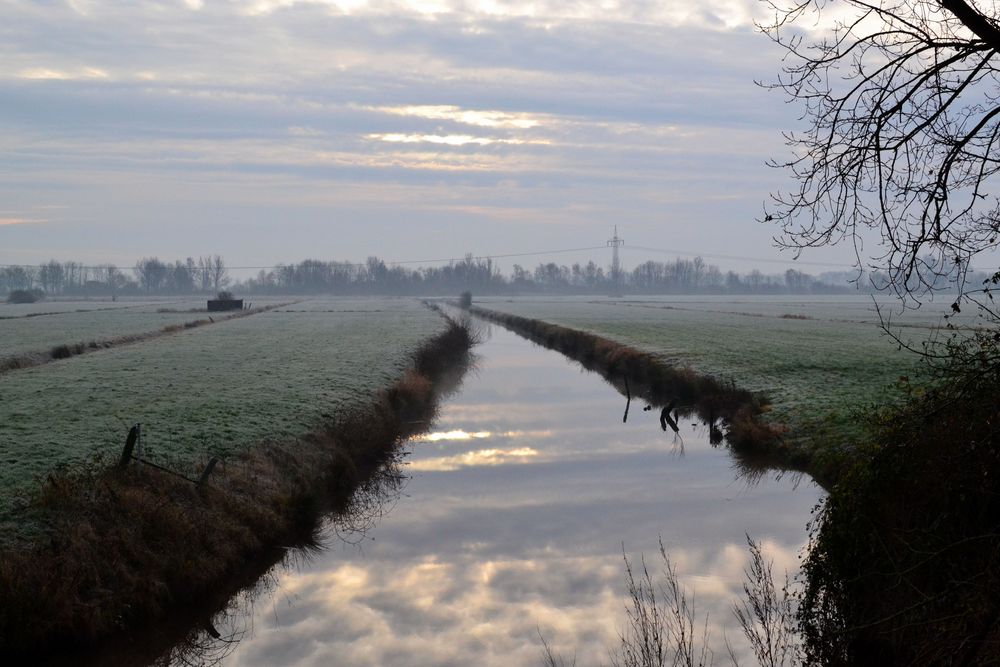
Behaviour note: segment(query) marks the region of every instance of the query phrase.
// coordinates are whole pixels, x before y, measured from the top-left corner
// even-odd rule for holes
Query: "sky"
[[[767,158],[786,156],[781,132],[795,126],[799,110],[754,82],[775,77],[782,54],[752,24],[765,8],[753,0],[674,1],[320,0],[180,1],[0,0],[0,263],[38,263],[52,258],[131,266],[142,255],[170,259],[220,253],[231,266],[264,266],[310,258],[363,261],[368,255],[403,261],[605,246],[616,224],[624,241],[623,264],[701,254],[724,269],[783,272],[789,265],[738,258],[792,260],[772,247],[773,226],[758,222],[768,192],[791,184],[786,173],[764,166]],[[501,266],[594,260],[610,264],[609,250],[503,258]],[[798,267],[815,273],[833,268],[809,262],[851,265],[850,248],[808,252]]]

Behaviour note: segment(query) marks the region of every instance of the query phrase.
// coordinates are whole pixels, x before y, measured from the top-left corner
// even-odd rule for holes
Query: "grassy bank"
[[[751,392],[684,366],[675,366],[650,353],[592,333],[547,322],[473,306],[468,311],[481,318],[499,324],[538,344],[557,351],[599,373],[625,396],[642,400],[671,414],[675,411],[685,417],[694,415],[712,426],[712,433],[722,435],[739,460],[749,468],[770,467],[808,471],[823,480],[825,471],[816,471],[808,451],[800,449],[784,440],[780,430],[764,422],[762,418],[768,407],[768,398],[762,394]]]
[[[407,372],[361,407],[327,421],[303,437],[260,445],[228,460],[203,487],[150,468],[94,466],[82,471],[52,473],[20,513],[44,528],[37,537],[6,548],[0,555],[0,652],[13,657],[62,646],[93,643],[113,633],[154,621],[176,605],[206,596],[269,547],[285,543],[315,523],[322,509],[345,499],[393,457],[402,438],[426,428],[435,411],[438,388],[467,362],[472,341],[468,329],[453,323],[418,349]]]

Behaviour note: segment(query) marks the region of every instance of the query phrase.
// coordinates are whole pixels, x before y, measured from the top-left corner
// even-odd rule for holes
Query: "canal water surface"
[[[283,665],[497,665],[542,665],[540,634],[554,650],[582,667],[607,663],[626,616],[623,551],[659,570],[658,543],[661,539],[708,627],[718,665],[728,663],[724,641],[744,646],[730,607],[740,595],[747,560],[746,533],[764,545],[778,576],[796,570],[810,515],[823,492],[808,477],[767,475],[750,484],[723,447],[710,446],[707,427],[682,420],[679,435],[661,430],[657,410],[643,411],[641,401],[633,401],[627,423],[621,422],[626,400],[601,378],[554,352],[540,348],[495,326],[477,349],[478,363],[455,395],[446,400],[432,431],[409,444],[404,468],[407,478],[399,493],[390,494],[362,532],[332,520],[324,529],[324,550],[292,558],[292,564],[276,569],[253,595],[233,602],[233,611],[214,620],[220,640],[203,637],[207,653],[174,655],[174,662],[213,662],[239,667]]]

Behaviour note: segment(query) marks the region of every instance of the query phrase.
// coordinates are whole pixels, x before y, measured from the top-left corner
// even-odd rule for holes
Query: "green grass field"
[[[841,445],[859,436],[860,428],[852,412],[858,407],[893,399],[889,388],[902,375],[914,376],[915,356],[902,351],[882,333],[872,301],[864,297],[783,297],[761,298],[708,297],[570,298],[483,298],[475,301],[483,307],[585,330],[658,354],[672,364],[689,365],[700,372],[735,381],[738,386],[769,395],[773,405],[767,419],[790,426],[790,437],[814,441],[816,445]],[[896,317],[903,335],[918,339],[940,324],[941,303]]]
[[[444,319],[412,299],[319,299],[139,343],[95,352],[0,376],[0,513],[52,467],[82,463],[96,453],[118,455],[130,424],[142,422],[146,450],[151,459],[184,468],[211,454],[224,457],[266,439],[288,438],[303,434],[324,417],[358,404],[374,391],[396,379],[409,364],[409,354],[428,337],[444,329]],[[91,315],[118,316],[116,310]],[[53,316],[49,321],[57,324],[62,316]]]

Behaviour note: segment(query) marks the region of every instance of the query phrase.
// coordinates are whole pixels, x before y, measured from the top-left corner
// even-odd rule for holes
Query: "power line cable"
[[[460,257],[453,257],[413,260],[382,261],[388,266],[394,266],[463,261],[470,259],[475,261],[491,259],[500,259],[590,251],[607,249],[603,246],[597,246],[534,251],[526,252],[483,255],[468,255]],[[301,261],[287,264],[278,264],[263,266],[226,266],[226,270],[256,270],[273,269],[289,266],[297,266]],[[40,268],[46,265],[42,264],[0,264],[0,268]],[[366,267],[367,263],[357,262],[339,262],[333,259],[332,263],[343,266]],[[80,265],[76,268],[87,269],[104,269],[111,263],[100,265]],[[132,267],[116,267],[123,271]]]
[[[853,270],[855,267],[842,263],[816,262],[770,258],[764,258],[722,254],[676,249],[665,249],[625,244],[624,248],[636,250],[674,255],[697,256],[713,259],[721,259],[743,261],[749,261],[774,264],[808,266],[818,266]]]
[[[669,249],[627,244],[621,244],[621,248],[677,256],[699,256],[704,258],[797,266],[829,267],[844,270],[857,270],[855,266],[843,263],[754,257],[714,253],[680,249]],[[606,245],[507,253],[488,254],[438,258],[383,261],[388,266],[398,266],[465,261],[469,259],[476,261],[561,254],[580,252],[603,251],[607,249]],[[226,266],[226,270],[272,270],[281,267],[296,266],[302,262],[293,262],[286,264],[263,265],[257,266]],[[0,264],[0,268],[41,268],[46,264]],[[338,266],[367,267],[365,262],[340,262],[333,260]],[[101,265],[79,265],[78,268],[88,270],[103,269],[112,264],[108,263]],[[990,272],[994,269],[981,269],[973,266],[974,271]],[[121,270],[127,270],[132,267],[115,267]]]

